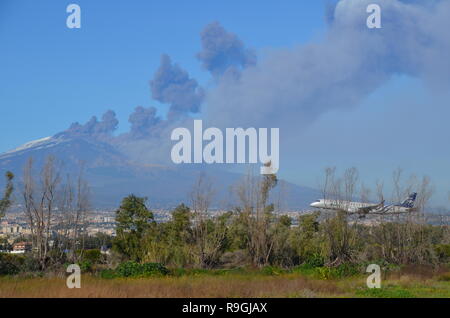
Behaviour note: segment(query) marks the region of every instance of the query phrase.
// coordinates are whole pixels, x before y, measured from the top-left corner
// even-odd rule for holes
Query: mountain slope
[[[36,173],[40,170],[48,156],[52,155],[61,163],[64,171],[75,174],[79,171],[81,161],[85,167],[85,176],[91,188],[92,196],[92,205],[96,208],[116,208],[123,197],[131,193],[149,198],[149,204],[154,208],[170,208],[182,202],[189,204],[189,192],[198,175],[203,172],[211,179],[217,194],[213,205],[217,208],[229,208],[233,201],[230,189],[243,175],[228,172],[216,166],[182,165],[178,166],[144,165],[132,162],[123,154],[110,144],[89,138],[77,137],[57,136],[36,140],[0,155],[0,173],[4,174],[8,170],[13,172],[16,176],[16,182],[20,182],[23,168],[29,158],[33,158]],[[310,202],[320,196],[316,190],[285,183],[283,197],[284,207],[291,209],[305,209]]]

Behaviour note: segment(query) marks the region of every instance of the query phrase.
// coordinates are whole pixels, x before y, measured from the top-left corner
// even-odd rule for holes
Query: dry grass
[[[81,289],[67,289],[65,279],[58,278],[0,279],[0,297],[110,297],[114,298],[129,297],[151,297],[158,298],[162,297],[185,298],[208,297],[251,297],[322,297],[341,294],[335,282],[315,280],[291,275],[286,275],[282,277],[266,277],[262,276],[256,277],[235,276],[229,277],[199,276],[173,277],[138,279],[113,279],[109,280],[88,276],[82,276]]]
[[[172,276],[155,278],[129,279],[118,278],[112,279],[104,279],[88,275],[82,276],[81,289],[67,289],[65,278],[57,277],[31,278],[6,277],[0,278],[0,297],[53,297],[102,298],[106,297],[117,298],[149,297],[156,298],[184,298],[213,297],[222,298],[245,297],[251,298],[262,297],[302,297],[306,298],[321,297],[450,297],[450,285],[448,268],[446,274],[439,271],[430,272],[426,270],[406,270],[390,274],[382,280],[382,290],[368,290],[366,286],[366,276],[360,276],[340,279],[322,280],[307,276],[291,273],[274,276],[250,274],[210,275],[201,274],[176,277]]]

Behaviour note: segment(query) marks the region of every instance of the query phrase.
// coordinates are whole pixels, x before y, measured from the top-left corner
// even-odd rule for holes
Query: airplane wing
[[[386,215],[390,215],[405,214],[409,213],[414,212],[417,210],[413,208],[411,208],[409,209],[404,211],[396,210],[396,206],[394,205],[389,205],[378,211],[371,212],[371,214]]]
[[[374,211],[380,210],[384,208],[384,204],[385,202],[383,199],[382,202],[378,204],[375,204],[370,206],[358,208],[356,212],[357,214],[364,215],[371,213],[374,213]]]

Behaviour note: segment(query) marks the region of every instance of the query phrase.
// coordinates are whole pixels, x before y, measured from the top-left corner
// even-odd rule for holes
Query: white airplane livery
[[[341,200],[325,199],[321,199],[314,202],[310,204],[311,207],[320,209],[333,210],[339,210],[347,212],[349,214],[357,214],[361,216],[359,217],[364,217],[368,214],[391,214],[408,213],[414,211],[414,206],[417,195],[417,193],[411,193],[405,200],[398,204],[385,205],[385,200],[378,204],[358,202],[347,201]]]

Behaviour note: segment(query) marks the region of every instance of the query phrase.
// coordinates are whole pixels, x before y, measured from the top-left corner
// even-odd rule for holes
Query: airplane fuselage
[[[406,213],[411,211],[413,209],[399,205],[385,205],[382,203],[378,204],[370,203],[357,202],[341,200],[336,200],[322,199],[314,202],[309,205],[315,208],[321,209],[332,210],[337,210],[344,211],[348,213],[359,213],[363,214],[372,213],[377,213],[381,214],[386,213]]]

